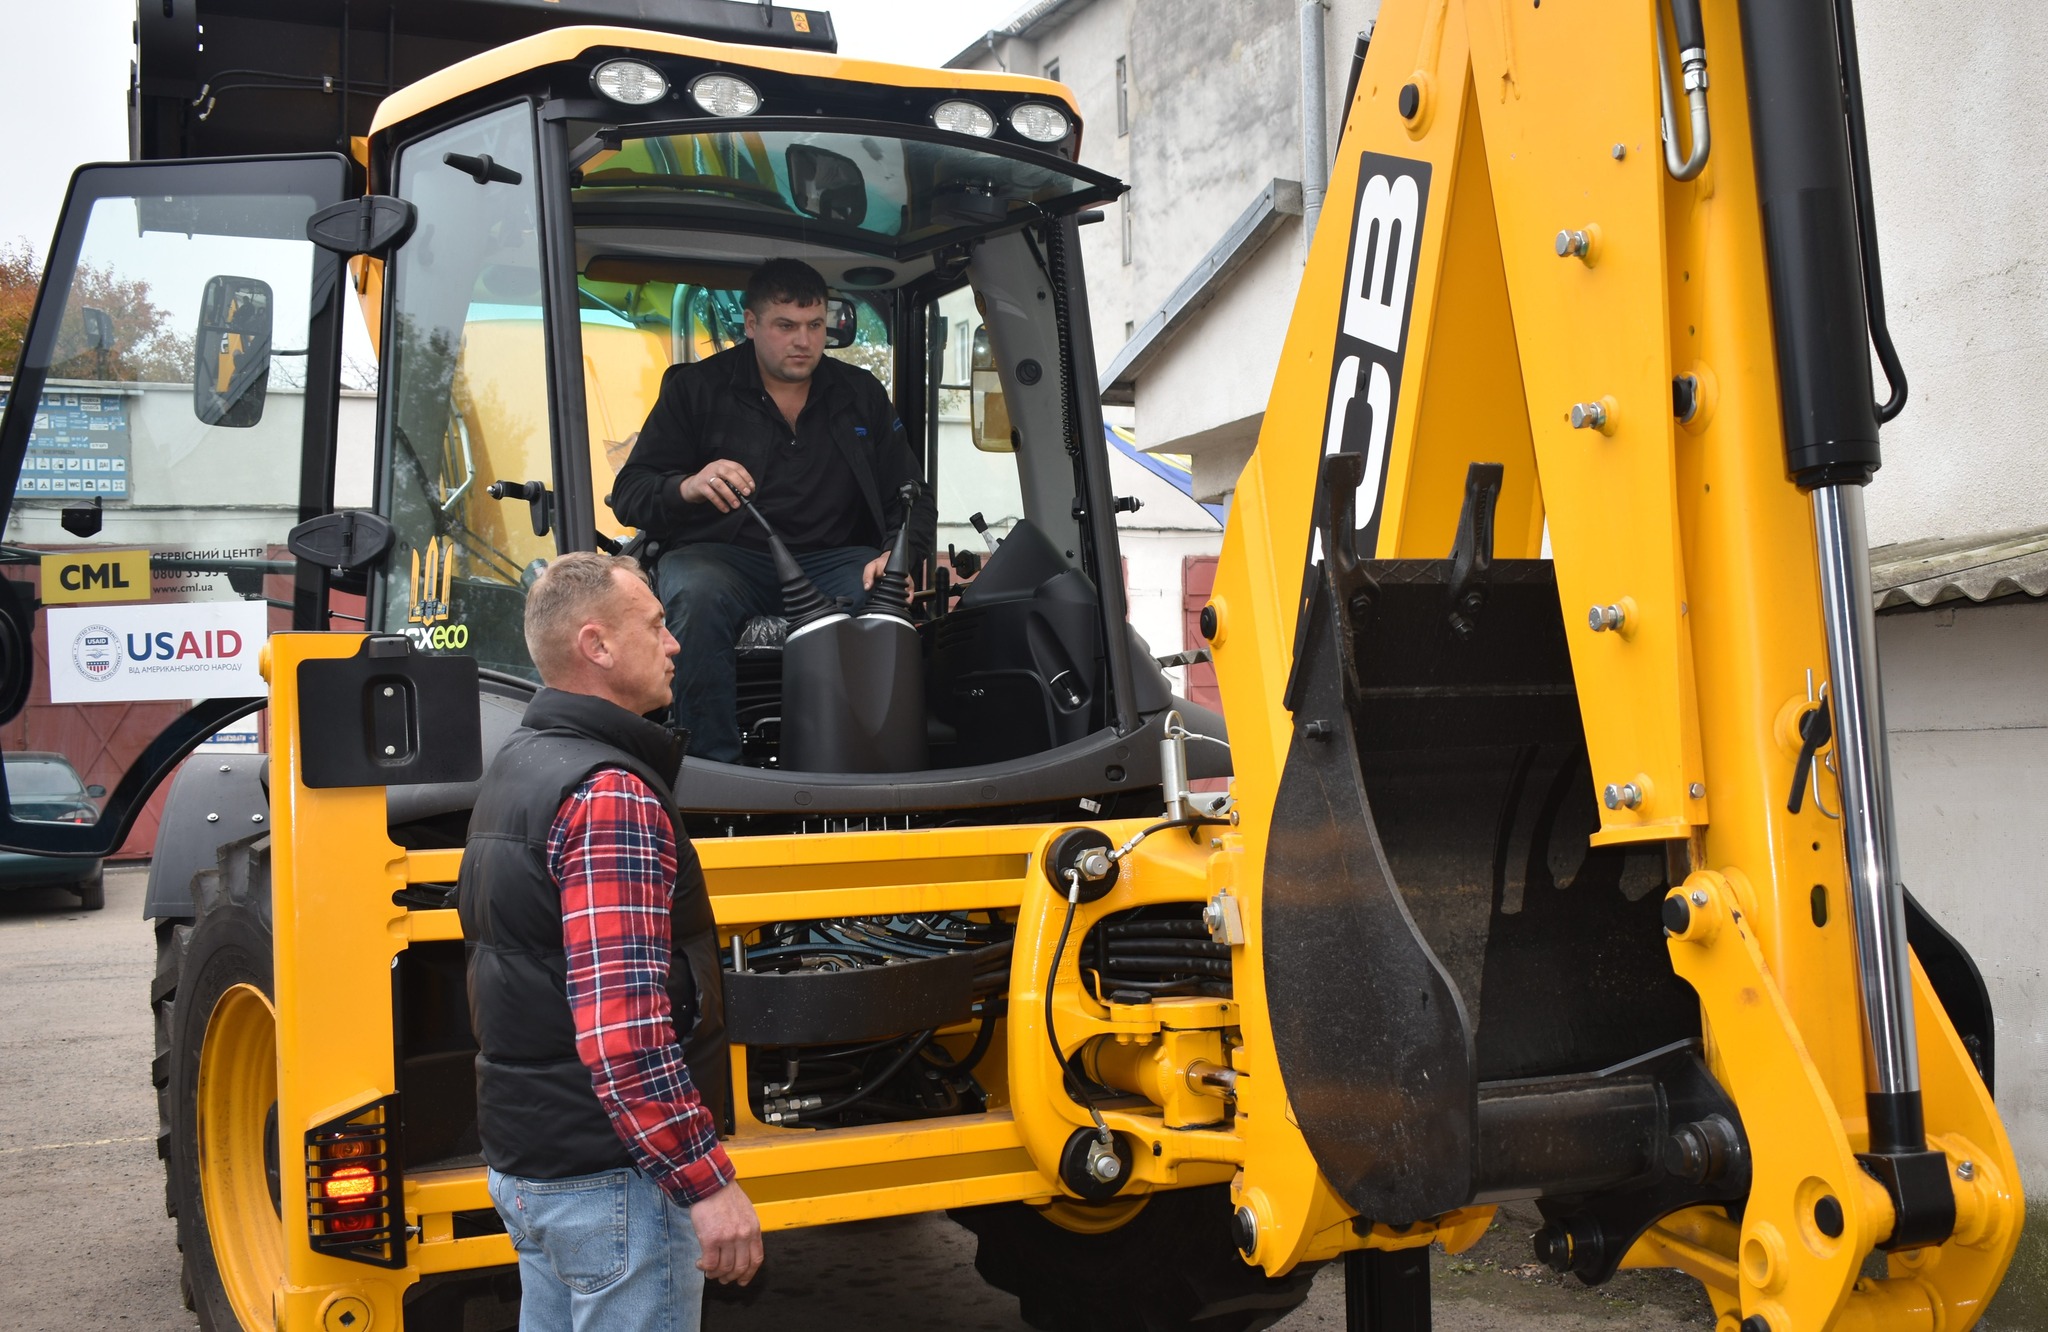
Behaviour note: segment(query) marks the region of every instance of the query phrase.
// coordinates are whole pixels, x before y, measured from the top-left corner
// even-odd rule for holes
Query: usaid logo
[[[83,627],[75,636],[72,647],[72,658],[75,668],[81,677],[96,682],[112,680],[121,668],[122,656],[119,638],[113,629],[100,623]]]
[[[1356,503],[1360,553],[1370,558],[1376,542],[1387,469],[1387,453],[1400,390],[1430,174],[1429,164],[1367,152],[1361,154],[1358,195],[1334,353],[1324,453],[1351,452],[1364,456],[1363,476]]]

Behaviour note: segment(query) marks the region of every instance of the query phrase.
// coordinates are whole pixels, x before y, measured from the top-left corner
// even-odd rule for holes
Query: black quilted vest
[[[479,1049],[477,1060],[478,1129],[484,1161],[502,1173],[539,1179],[579,1176],[630,1165],[632,1161],[596,1097],[589,1072],[578,1056],[568,1000],[559,888],[548,874],[546,844],[561,805],[597,770],[623,767],[648,784],[667,806],[675,828],[678,874],[671,901],[672,955],[669,988],[673,1020],[693,1082],[718,1120],[726,1119],[729,1079],[716,932],[701,867],[678,816],[673,789],[684,751],[684,736],[593,696],[542,689],[482,780],[461,869],[456,902],[466,941],[470,1014]]]

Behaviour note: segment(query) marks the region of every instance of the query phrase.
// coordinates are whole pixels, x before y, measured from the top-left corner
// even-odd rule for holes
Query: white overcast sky
[[[24,238],[45,255],[69,175],[82,162],[124,160],[127,153],[125,98],[132,47],[130,36],[135,0],[0,0],[7,40],[0,42],[0,85],[12,110],[12,130],[0,147],[0,244]],[[1024,0],[825,0],[817,6],[833,14],[843,54],[915,64],[940,65],[990,28],[1002,26],[1023,8]]]

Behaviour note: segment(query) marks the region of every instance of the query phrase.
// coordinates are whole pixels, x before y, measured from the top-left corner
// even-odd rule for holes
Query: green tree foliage
[[[175,327],[169,313],[156,303],[147,281],[121,277],[110,268],[81,265],[74,277],[61,321],[50,373],[52,378],[127,381],[191,382],[194,354],[189,331]],[[0,367],[11,376],[18,365],[42,273],[42,263],[30,242],[22,239],[0,243]],[[112,346],[89,346],[85,309],[104,310],[111,324]]]

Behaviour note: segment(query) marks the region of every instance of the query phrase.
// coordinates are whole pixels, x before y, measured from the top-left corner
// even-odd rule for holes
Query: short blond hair
[[[544,683],[550,683],[562,676],[572,661],[580,627],[595,620],[610,622],[611,603],[619,591],[612,574],[624,570],[645,587],[649,580],[637,560],[587,550],[562,555],[547,564],[526,595],[523,626],[527,650]]]

